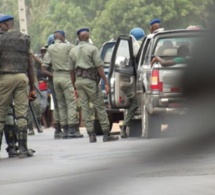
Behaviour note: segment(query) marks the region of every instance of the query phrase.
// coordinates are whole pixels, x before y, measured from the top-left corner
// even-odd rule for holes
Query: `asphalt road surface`
[[[215,146],[208,147],[194,150],[186,149],[180,150],[180,145],[174,149],[178,139],[172,138],[152,139],[146,140],[139,138],[131,138],[114,142],[104,143],[99,135],[97,143],[89,143],[87,135],[83,130],[85,137],[81,139],[55,140],[53,138],[54,129],[46,129],[44,133],[29,137],[29,147],[36,150],[35,157],[24,159],[8,159],[5,150],[6,144],[4,143],[2,147],[0,163],[0,195],[101,195],[176,195],[184,195],[215,194]]]

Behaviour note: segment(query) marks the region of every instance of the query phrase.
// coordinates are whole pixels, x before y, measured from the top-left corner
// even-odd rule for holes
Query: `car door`
[[[128,36],[120,35],[117,40],[115,45],[111,59],[110,69],[109,76],[110,91],[109,96],[109,100],[112,108],[127,108],[129,107],[131,102],[130,103],[131,98],[135,96],[135,63],[135,58],[133,52],[133,46],[132,37]]]

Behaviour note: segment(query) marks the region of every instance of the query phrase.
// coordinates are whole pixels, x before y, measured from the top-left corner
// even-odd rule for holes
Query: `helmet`
[[[48,46],[54,43],[54,34],[50,34],[52,35],[49,35],[47,42]]]
[[[130,31],[130,35],[132,35],[137,39],[135,40],[139,40],[145,36],[145,33],[143,29],[141,28],[136,27],[138,28],[134,28]]]

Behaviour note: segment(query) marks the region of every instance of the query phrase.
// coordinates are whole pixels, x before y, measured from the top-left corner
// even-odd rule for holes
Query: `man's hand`
[[[109,84],[105,84],[105,88],[106,94],[109,94],[110,91]]]
[[[33,101],[37,98],[36,93],[34,90],[32,92],[31,90],[28,97],[29,99],[29,101]]]
[[[151,62],[151,68],[155,62],[158,62],[158,58],[156,57],[154,57]]]

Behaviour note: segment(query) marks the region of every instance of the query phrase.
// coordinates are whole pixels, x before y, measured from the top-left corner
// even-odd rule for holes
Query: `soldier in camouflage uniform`
[[[50,46],[47,51],[47,55],[49,56],[49,59],[44,60],[44,63],[48,65],[52,64],[53,72],[53,78],[54,88],[59,108],[60,120],[61,125],[63,128],[63,138],[73,138],[84,137],[79,131],[79,120],[76,111],[77,107],[74,95],[74,91],[71,82],[70,74],[69,69],[69,53],[72,47],[71,43],[65,43],[65,31],[57,31],[54,33],[55,43]]]
[[[33,150],[29,150],[27,146],[27,118],[28,100],[34,100],[36,96],[35,97],[33,74],[32,61],[30,53],[30,37],[17,31],[13,29],[14,25],[14,17],[7,15],[3,15],[5,16],[0,17],[0,27],[2,31],[0,37],[0,54],[1,52],[0,61],[1,65],[0,72],[0,112],[0,144],[1,146],[4,126],[9,105],[13,100],[14,104],[14,107],[16,123],[17,135],[18,143],[19,157],[22,158],[33,156]],[[29,82],[30,86],[30,92],[28,97],[27,88]],[[28,76],[27,78],[26,73]]]
[[[110,135],[109,128],[109,120],[106,112],[104,103],[103,96],[101,89],[98,85],[99,80],[98,75],[101,76],[105,83],[105,88],[107,93],[109,93],[109,85],[102,66],[103,63],[100,57],[98,49],[93,45],[88,42],[89,38],[89,28],[82,28],[77,33],[80,43],[72,49],[69,55],[70,57],[70,65],[72,81],[75,91],[76,97],[78,92],[79,100],[81,105],[83,117],[87,131],[88,131],[90,143],[97,142],[95,132],[93,128],[93,122],[91,118],[91,110],[89,107],[89,102],[92,102],[97,112],[100,124],[104,133],[103,142],[118,140],[120,138]]]

